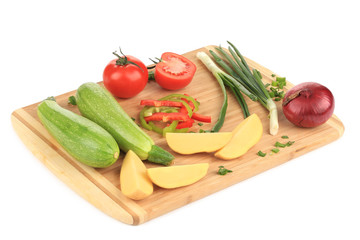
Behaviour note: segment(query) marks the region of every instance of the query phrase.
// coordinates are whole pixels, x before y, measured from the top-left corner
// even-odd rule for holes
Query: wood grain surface
[[[225,161],[215,158],[213,154],[203,153],[183,156],[172,152],[167,145],[165,139],[156,133],[145,130],[154,140],[156,144],[171,152],[175,156],[174,165],[206,162],[210,164],[208,174],[201,180],[192,185],[171,190],[155,187],[153,194],[144,200],[134,201],[126,197],[121,193],[119,180],[120,168],[124,153],[121,154],[118,161],[108,168],[98,169],[86,166],[72,158],[50,135],[42,125],[37,116],[36,111],[38,102],[14,111],[11,116],[14,129],[30,151],[58,177],[72,189],[103,212],[120,221],[127,224],[137,225],[145,222],[218,191],[272,168],[329,143],[341,137],[344,131],[344,127],[341,121],[334,115],[324,124],[318,127],[305,129],[296,127],[287,121],[281,110],[281,104],[277,103],[279,119],[279,132],[275,137],[269,134],[268,112],[261,105],[246,98],[250,112],[258,114],[264,127],[264,132],[261,141],[242,157],[229,161]],[[157,99],[172,93],[186,93],[198,99],[201,104],[198,113],[212,116],[213,123],[201,126],[195,125],[192,130],[197,132],[200,128],[206,130],[211,128],[218,116],[223,96],[216,80],[196,56],[197,51],[207,52],[214,47],[212,45],[183,54],[197,65],[197,70],[193,80],[187,87],[178,91],[165,91],[153,81],[149,82],[145,89],[138,95],[130,99],[116,99],[125,111],[138,122],[138,114],[143,107],[139,105],[140,99]],[[229,104],[225,122],[221,131],[231,131],[244,119],[240,107],[233,96],[229,91]],[[256,154],[259,150],[269,153],[276,141],[287,142],[280,136],[287,135],[291,141],[296,141],[291,147],[281,149],[279,153],[260,157]],[[59,105],[76,113],[80,114],[76,106],[69,105],[67,101],[68,97],[75,94],[76,90],[55,97]],[[249,66],[257,69],[262,73],[264,82],[271,82],[273,72],[247,58]],[[221,176],[217,174],[218,167],[222,165],[234,172],[225,176]],[[156,166],[145,161],[147,168]],[[293,86],[289,82],[285,89],[285,91]]]

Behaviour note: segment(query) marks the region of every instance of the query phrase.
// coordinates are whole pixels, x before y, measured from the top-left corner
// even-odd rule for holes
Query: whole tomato
[[[196,65],[186,58],[184,56],[169,52],[164,52],[161,57],[161,61],[156,65],[155,72],[155,80],[162,88],[170,90],[177,90],[185,87],[191,82],[196,71]]]
[[[105,87],[114,95],[120,98],[130,98],[136,95],[142,91],[145,87],[148,81],[148,72],[146,66],[138,59],[134,57],[129,55],[125,55],[121,56],[114,52],[113,53],[114,55],[118,57],[118,58],[111,61],[105,68],[103,74],[103,82]]]

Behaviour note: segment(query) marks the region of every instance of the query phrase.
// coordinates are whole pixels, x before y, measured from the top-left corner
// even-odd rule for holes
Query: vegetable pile
[[[245,59],[234,45],[228,41],[229,46],[227,50],[220,46],[215,48],[217,52],[209,50],[210,55],[200,51],[196,55],[216,79],[221,90],[222,104],[216,121],[211,130],[189,133],[194,124],[202,125],[213,122],[211,116],[199,114],[200,102],[195,98],[186,94],[172,93],[159,99],[141,99],[139,105],[143,107],[139,114],[139,126],[122,108],[116,98],[132,98],[145,89],[149,79],[153,78],[160,87],[169,91],[182,89],[190,84],[197,69],[195,64],[183,56],[165,51],[152,68],[148,68],[138,59],[132,56],[112,52],[117,58],[108,63],[103,72],[103,87],[95,83],[84,83],[77,89],[76,96],[68,97],[69,104],[76,105],[82,116],[59,106],[54,100],[44,100],[37,108],[39,119],[48,131],[71,156],[82,163],[92,167],[101,168],[108,167],[117,161],[121,150],[125,153],[120,172],[120,184],[123,194],[134,200],[144,199],[153,193],[153,184],[163,188],[173,188],[185,186],[195,183],[205,176],[209,168],[209,163],[201,163],[176,166],[171,166],[174,157],[171,153],[156,145],[151,137],[144,130],[154,131],[164,137],[169,148],[179,154],[187,154],[210,153],[218,159],[227,160],[237,159],[245,154],[258,143],[263,135],[263,126],[261,120],[256,113],[251,113],[245,98],[258,102],[269,111],[270,127],[269,131],[271,135],[277,135],[279,127],[277,107],[275,103],[283,100],[282,111],[288,120],[299,127],[315,127],[324,123],[332,116],[334,109],[334,98],[329,89],[318,83],[308,82],[297,85],[285,93],[286,79],[272,75],[273,79],[271,83],[264,84],[261,73],[255,68],[250,69]],[[242,110],[244,119],[230,132],[220,132],[225,122],[228,105],[228,90],[233,93]],[[282,149],[292,146],[295,141],[274,140],[275,144],[268,149],[256,152],[259,157],[276,154]],[[147,169],[142,160],[166,166]],[[233,172],[220,165],[217,174],[224,175]],[[284,134],[281,139],[289,139]]]

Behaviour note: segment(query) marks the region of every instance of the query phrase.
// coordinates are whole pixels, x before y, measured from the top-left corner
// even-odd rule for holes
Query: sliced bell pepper
[[[167,132],[175,132],[175,130],[179,122],[180,121],[175,120],[177,121],[174,121],[168,126],[163,129],[163,134],[161,135],[165,136]]]
[[[178,112],[179,110],[179,108],[175,107],[151,107],[147,106],[147,110],[145,110],[143,114],[144,114],[144,117],[151,116],[153,113],[160,112],[168,113],[173,112]]]
[[[207,116],[196,113],[193,113],[192,118],[193,119],[198,121],[207,123],[211,123],[211,116]]]
[[[167,96],[160,99],[158,100],[168,100],[172,101],[176,99],[183,99],[181,98],[187,99],[187,100],[192,102],[194,105],[194,111],[197,111],[199,106],[199,102],[196,101],[193,97],[182,94],[171,94]]]
[[[186,121],[190,119],[190,117],[186,114],[178,112],[171,113],[167,113],[159,112],[158,113],[154,113],[150,116],[144,117],[145,121],[149,122],[152,121],[161,121],[166,122],[178,120],[181,121]]]
[[[140,105],[148,106],[163,107],[161,106],[172,107],[181,107],[182,105],[182,103],[176,101],[160,100],[153,100],[149,99],[147,100],[141,100]]]
[[[187,133],[189,129],[190,128],[184,128],[180,129],[175,129],[175,131],[173,132],[180,133]]]
[[[163,135],[163,128],[156,126],[154,122],[149,122],[148,124],[151,126],[152,130],[153,131],[158,133],[162,135]]]
[[[176,129],[188,128],[192,127],[192,126],[194,122],[194,121],[193,119],[189,119],[189,120],[181,122],[178,123],[176,127]]]
[[[148,130],[150,131],[152,130],[152,126],[150,126],[144,118],[144,112],[148,110],[148,107],[144,107],[140,112],[139,116],[140,122],[142,126],[143,127]]]

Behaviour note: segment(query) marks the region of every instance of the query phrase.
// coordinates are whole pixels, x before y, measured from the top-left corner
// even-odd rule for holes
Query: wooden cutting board
[[[334,115],[324,124],[315,128],[305,129],[296,127],[286,120],[281,109],[281,104],[278,102],[279,132],[276,137],[269,134],[269,122],[267,117],[268,113],[259,103],[246,99],[251,113],[256,113],[261,119],[265,130],[259,143],[243,156],[235,160],[225,161],[217,159],[212,154],[204,153],[182,156],[171,151],[167,145],[165,139],[156,133],[145,130],[154,140],[157,144],[175,155],[174,165],[208,162],[210,166],[208,173],[205,178],[192,185],[171,190],[163,189],[155,186],[154,193],[144,200],[134,201],[126,197],[121,193],[119,179],[120,168],[124,154],[121,154],[119,159],[113,166],[103,169],[97,169],[86,166],[73,159],[48,133],[37,118],[36,110],[39,103],[35,103],[12,112],[12,123],[15,130],[24,143],[38,159],[71,188],[100,210],[116,219],[127,224],[138,225],[192,202],[258,174],[329,143],[341,137],[344,131],[344,127],[341,121]],[[156,99],[172,93],[186,93],[198,99],[201,103],[199,113],[212,116],[213,124],[195,125],[193,130],[197,132],[200,128],[206,130],[211,128],[217,118],[222,102],[223,97],[217,81],[196,56],[197,51],[207,52],[214,47],[209,46],[183,54],[197,65],[197,71],[191,84],[185,88],[178,91],[165,91],[154,82],[150,82],[140,94],[130,99],[118,99],[119,103],[127,113],[138,122],[138,114],[142,108],[139,104],[140,99]],[[229,103],[225,123],[221,131],[231,131],[244,119],[240,108],[233,95],[229,92]],[[78,108],[67,103],[68,97],[75,94],[76,90],[55,97],[57,101],[63,107],[79,114]],[[273,72],[247,58],[249,66],[257,69],[262,73],[264,82],[271,82]],[[269,154],[276,141],[285,142],[289,140],[296,142],[290,147],[281,149],[279,153],[271,155]],[[217,175],[218,166],[224,166],[234,172],[225,176]],[[260,150],[268,153],[266,157],[259,157],[256,153]],[[288,82],[285,91],[293,86]],[[290,139],[282,139],[281,135],[287,135]],[[156,166],[145,161],[147,167]]]

